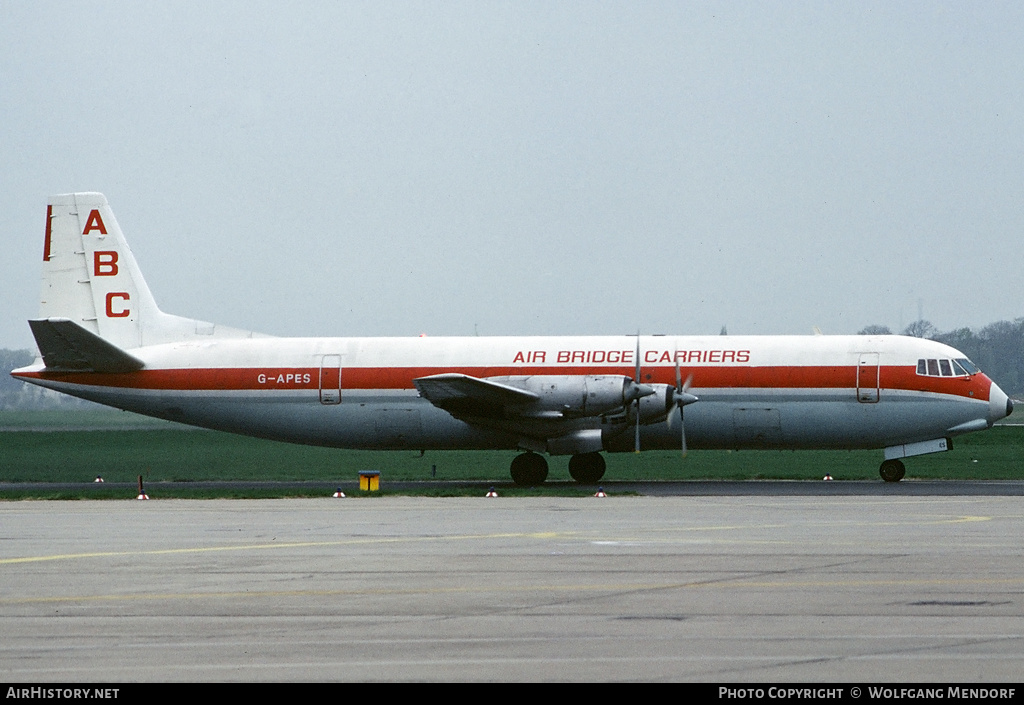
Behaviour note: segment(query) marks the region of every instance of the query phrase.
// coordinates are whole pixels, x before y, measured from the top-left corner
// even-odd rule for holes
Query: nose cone
[[[990,424],[1008,416],[1013,412],[1013,403],[1005,393],[993,382],[990,389],[989,412],[989,420]]]

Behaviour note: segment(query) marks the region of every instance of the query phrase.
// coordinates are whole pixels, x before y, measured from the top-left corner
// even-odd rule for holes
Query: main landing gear
[[[899,482],[905,475],[905,465],[899,460],[891,459],[885,461],[881,464],[879,472],[883,480],[887,482]]]
[[[542,456],[533,452],[527,452],[516,457],[512,462],[510,471],[513,481],[519,486],[533,486],[541,484],[546,480],[548,473],[548,467],[546,459]]]
[[[548,473],[548,467],[546,459],[542,456],[533,452],[526,452],[516,457],[512,462],[510,471],[513,481],[519,486],[533,486],[541,484],[546,480]],[[597,452],[572,455],[569,462],[569,472],[572,478],[582,484],[595,484],[603,477],[606,467],[604,457]]]
[[[596,452],[574,455],[570,458],[569,465],[569,473],[573,479],[582,484],[594,484],[598,482],[605,473],[606,465],[604,458],[600,453]]]

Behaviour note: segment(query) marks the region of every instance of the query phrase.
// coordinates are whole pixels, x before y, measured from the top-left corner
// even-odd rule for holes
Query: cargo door
[[[857,400],[862,403],[875,403],[879,401],[880,374],[879,367],[879,353],[860,353],[857,371]]]
[[[319,378],[319,395],[320,403],[325,405],[340,404],[341,400],[341,355],[322,355]]]

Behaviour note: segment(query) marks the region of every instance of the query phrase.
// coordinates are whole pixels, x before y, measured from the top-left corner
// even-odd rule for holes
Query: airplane
[[[955,436],[988,428],[1014,410],[1012,400],[959,350],[931,340],[894,335],[498,337],[280,338],[163,313],[158,307],[105,197],[97,192],[53,196],[46,211],[40,317],[28,321],[41,354],[34,364],[10,372],[17,379],[112,407],[197,426],[287,442],[353,449],[398,450],[505,449],[522,451],[511,463],[511,477],[519,485],[543,484],[549,474],[546,456],[569,456],[569,474],[580,483],[597,483],[605,473],[604,452],[705,449],[883,449],[880,477],[896,483],[906,474],[902,458],[949,450]]]

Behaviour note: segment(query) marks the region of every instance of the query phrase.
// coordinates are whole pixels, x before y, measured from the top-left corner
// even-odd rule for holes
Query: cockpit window
[[[965,358],[960,358],[955,361],[966,371],[967,375],[972,375],[980,373],[980,369],[969,360]]]
[[[919,359],[917,363],[917,374],[922,376],[945,377],[962,377],[974,375],[981,371],[965,357],[954,360],[946,359]]]

